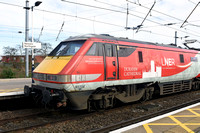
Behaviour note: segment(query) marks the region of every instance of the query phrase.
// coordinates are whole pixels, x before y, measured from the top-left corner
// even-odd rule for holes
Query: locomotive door
[[[104,79],[107,80],[113,80],[117,79],[118,75],[118,71],[117,73],[118,67],[117,54],[116,50],[116,46],[112,44],[104,44],[104,48],[103,46],[104,50],[104,76],[105,74]]]

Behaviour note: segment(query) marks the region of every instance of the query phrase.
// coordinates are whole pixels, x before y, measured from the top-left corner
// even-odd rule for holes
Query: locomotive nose
[[[47,57],[37,66],[33,72],[35,73],[39,73],[54,74],[58,74],[67,64],[71,59],[74,56],[70,56],[54,57],[49,56]]]

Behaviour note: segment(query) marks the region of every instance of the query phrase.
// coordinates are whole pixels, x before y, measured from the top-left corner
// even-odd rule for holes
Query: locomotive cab
[[[59,74],[67,64],[70,60],[77,52],[81,47],[85,41],[71,41],[67,42],[61,42],[48,56],[43,60],[33,72],[34,73],[42,73],[51,74],[55,74],[59,75]]]
[[[66,106],[66,104],[67,98],[65,94],[66,90],[66,84],[71,84],[71,74],[76,64],[69,62],[74,59],[72,57],[76,58],[78,57],[77,53],[82,46],[84,44],[85,40],[72,40],[68,41],[64,41],[59,44],[41,63],[37,66],[33,72],[33,77],[32,77],[35,83],[33,83],[31,87],[25,86],[24,88],[24,92],[26,96],[32,96],[34,100],[39,102],[45,105],[55,105],[58,107],[62,106]]]

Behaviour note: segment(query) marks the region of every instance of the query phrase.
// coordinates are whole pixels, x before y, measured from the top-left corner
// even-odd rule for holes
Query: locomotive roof
[[[161,44],[149,42],[135,40],[121,37],[117,37],[111,36],[108,34],[85,34],[87,35],[83,35],[70,37],[67,39],[63,41],[67,41],[82,40],[86,40],[90,38],[96,38],[105,39],[118,41],[133,42],[133,43],[146,44],[159,46],[168,47],[174,48],[178,48],[182,49],[181,47],[177,47],[173,45],[167,44],[169,45],[165,44]]]

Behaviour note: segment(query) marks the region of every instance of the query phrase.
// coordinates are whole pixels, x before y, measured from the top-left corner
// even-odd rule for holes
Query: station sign
[[[23,42],[22,45],[23,48],[30,48],[37,49],[41,49],[41,43],[33,42]]]

